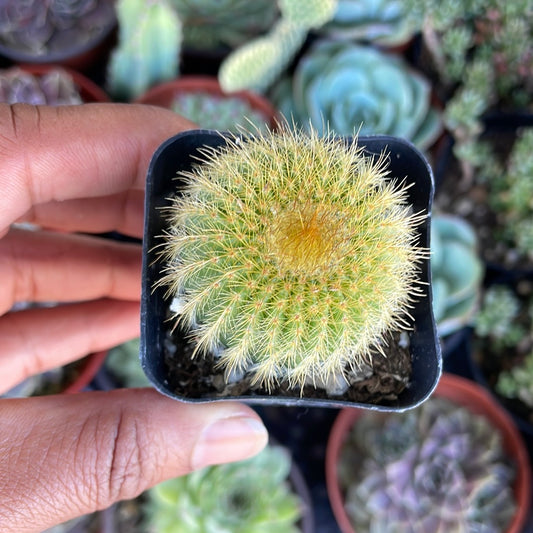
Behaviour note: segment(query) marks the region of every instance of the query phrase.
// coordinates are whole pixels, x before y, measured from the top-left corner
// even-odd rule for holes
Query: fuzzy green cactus
[[[414,17],[410,16],[403,0],[339,0],[335,15],[319,32],[337,39],[349,39],[355,41],[371,43],[386,46],[399,46],[410,40],[418,29],[418,24]]]
[[[321,39],[314,42],[299,61],[292,76],[283,78],[273,86],[270,97],[283,115],[302,127],[312,126],[320,131],[328,126],[340,136],[349,136],[358,131],[363,135],[386,134],[404,138],[411,141],[423,150],[434,142],[442,130],[439,114],[430,104],[431,85],[423,76],[413,70],[398,56],[384,53],[372,47],[341,41]]]
[[[107,80],[108,89],[116,98],[130,100],[138,96],[153,84],[170,79],[177,76],[182,35],[182,24],[176,13],[167,0],[119,0],[116,7],[119,24],[119,42],[112,54],[109,62]]]
[[[319,27],[332,18],[336,8],[337,0],[277,0],[281,13],[281,17],[267,34],[249,42],[232,52],[223,62],[219,70],[218,76],[221,87],[227,92],[246,89],[262,92],[266,91],[287,66],[296,54],[304,42],[310,29]]]
[[[513,487],[515,472],[503,448],[501,436],[488,420],[443,398],[431,398],[420,407],[405,413],[394,413],[385,418],[377,413],[365,413],[355,425],[342,451],[338,469],[342,487],[346,491],[345,508],[356,531],[408,533],[480,531],[506,531],[516,509]]]
[[[326,382],[328,378],[342,376],[346,368],[371,363],[373,351],[387,332],[409,328],[408,306],[423,291],[418,282],[418,265],[428,254],[418,243],[417,227],[428,214],[413,212],[407,201],[407,185],[403,176],[388,176],[386,155],[370,157],[355,143],[349,144],[331,134],[321,137],[317,133],[287,130],[254,134],[244,141],[231,138],[225,148],[204,151],[203,163],[183,175],[187,185],[168,210],[168,232],[160,257],[168,264],[160,282],[174,298],[174,318],[191,332],[197,346],[194,354],[214,353],[227,376],[247,370],[253,374],[254,382],[268,387],[284,379],[292,387],[303,387],[304,383]]]
[[[226,95],[220,96],[202,92],[188,93],[184,92],[176,95],[172,103],[172,109],[176,112],[187,118],[202,128],[238,133],[243,128],[253,127],[261,130],[267,128],[269,118],[255,109],[244,99],[236,96]]]
[[[432,218],[431,235],[431,268],[432,276],[433,308],[438,330],[440,336],[445,336],[470,323],[477,308],[484,268],[477,249],[477,238],[474,230],[466,220],[452,215],[434,214]]]
[[[296,524],[302,513],[302,502],[289,486],[288,479],[291,465],[289,456],[283,448],[270,445],[252,459],[235,463],[208,467],[179,478],[173,479],[158,485],[148,491],[148,503],[146,507],[148,518],[147,531],[157,533],[293,533],[299,531]]]

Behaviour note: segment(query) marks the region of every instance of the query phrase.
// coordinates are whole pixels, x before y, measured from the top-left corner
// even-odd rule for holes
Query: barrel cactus
[[[320,33],[339,39],[349,39],[354,41],[371,43],[386,47],[399,46],[404,44],[411,39],[417,30],[417,22],[410,16],[403,0],[339,0],[337,8],[333,19],[320,29]]]
[[[346,493],[345,508],[356,531],[415,533],[463,531],[505,531],[514,515],[516,504],[513,489],[515,471],[503,448],[501,436],[488,420],[444,398],[432,397],[417,409],[403,413],[395,413],[384,418],[376,413],[367,412],[357,421],[343,450],[338,468],[341,482]]]
[[[466,220],[456,216],[440,214],[434,214],[431,230],[431,252],[432,256],[431,267],[432,279],[433,309],[440,337],[445,336],[470,323],[477,308],[484,269],[483,264],[478,254],[476,233]]]
[[[176,321],[190,331],[196,345],[195,354],[213,353],[228,377],[246,371],[253,374],[253,383],[269,388],[283,380],[291,389],[345,375],[346,368],[355,369],[370,364],[387,333],[410,328],[409,305],[424,292],[419,283],[419,263],[427,258],[427,250],[419,245],[417,228],[428,215],[414,211],[407,201],[407,183],[404,176],[388,176],[386,154],[368,156],[356,142],[349,143],[330,133],[324,136],[285,128],[280,131],[252,134],[245,140],[231,137],[225,147],[203,150],[202,163],[181,175],[186,184],[167,209],[168,230],[159,253],[166,266],[158,285],[166,286],[174,301],[171,307]]]
[[[146,506],[147,522],[147,531],[161,533],[295,533],[299,531],[297,523],[303,513],[303,503],[289,485],[290,457],[284,449],[278,446],[269,445],[255,457],[241,462],[207,467],[184,476],[161,483],[148,491],[148,502]]]
[[[441,130],[440,116],[430,103],[430,84],[422,75],[410,69],[401,57],[384,53],[372,47],[331,40],[319,40],[311,47],[298,63],[292,77],[282,79],[273,87],[270,97],[287,118],[304,127],[310,124],[321,132],[327,125],[339,135],[348,136],[358,131],[361,135],[386,134],[407,139],[423,150],[435,141]]]

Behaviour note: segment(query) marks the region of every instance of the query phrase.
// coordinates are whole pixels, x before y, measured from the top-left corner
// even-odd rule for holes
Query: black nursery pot
[[[333,398],[329,399],[302,397],[298,388],[292,396],[281,396],[252,394],[241,396],[220,396],[210,390],[202,392],[200,386],[196,387],[197,392],[193,397],[184,384],[191,381],[191,375],[184,371],[183,375],[169,374],[165,360],[165,354],[169,344],[169,335],[172,325],[168,320],[169,300],[165,298],[166,288],[154,288],[164,266],[157,258],[157,248],[166,225],[162,208],[169,206],[179,184],[175,178],[178,172],[190,169],[199,155],[198,149],[207,146],[215,148],[226,144],[225,137],[220,133],[207,130],[192,130],[177,135],[164,142],[155,153],[149,166],[146,187],[145,224],[144,229],[140,351],[141,363],[146,375],[158,391],[172,398],[188,402],[202,402],[218,400],[240,400],[248,403],[341,408],[351,406],[384,411],[399,411],[416,407],[429,397],[438,383],[442,368],[441,354],[432,309],[429,260],[421,264],[420,280],[428,284],[425,297],[418,299],[410,313],[415,321],[415,326],[410,334],[410,350],[412,362],[412,372],[409,386],[402,391],[396,400],[385,404],[357,403]],[[427,161],[413,145],[404,140],[388,136],[360,136],[357,143],[369,154],[378,155],[385,151],[390,154],[389,168],[393,177],[404,178],[415,184],[408,189],[410,203],[416,213],[422,211],[430,214],[434,190],[433,176]],[[420,235],[420,245],[429,248],[430,216],[418,228]],[[185,333],[174,348],[179,352],[189,342]]]

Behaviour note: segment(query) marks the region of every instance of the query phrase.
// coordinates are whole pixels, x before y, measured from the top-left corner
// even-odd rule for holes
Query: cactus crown
[[[349,144],[329,133],[321,138],[314,130],[309,134],[286,130],[253,134],[244,141],[231,137],[224,148],[203,150],[203,162],[181,176],[187,184],[168,209],[169,228],[160,254],[167,265],[159,284],[167,286],[169,294],[179,301],[175,318],[193,331],[198,351],[215,353],[226,373],[253,371],[254,382],[269,387],[284,378],[293,387],[343,374],[346,366],[356,368],[371,361],[371,354],[386,332],[409,328],[407,308],[422,289],[418,286],[418,264],[428,253],[417,245],[417,226],[426,216],[412,211],[406,200],[407,181],[388,176],[385,153],[378,157],[367,156],[357,142]]]

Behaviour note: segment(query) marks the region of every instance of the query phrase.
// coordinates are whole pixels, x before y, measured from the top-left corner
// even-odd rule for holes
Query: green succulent
[[[182,36],[182,23],[168,0],[118,0],[116,7],[119,25],[118,45],[113,51],[109,61],[107,79],[108,90],[115,98],[129,100],[138,96],[155,83],[171,79],[177,76]]]
[[[404,44],[412,38],[418,29],[416,21],[405,8],[405,3],[401,0],[339,0],[337,8],[333,19],[320,29],[319,33],[339,39],[347,39],[360,42],[373,43],[385,46],[398,46]]]
[[[408,328],[408,306],[423,291],[418,282],[418,266],[428,253],[418,245],[417,227],[427,215],[413,212],[407,201],[407,185],[403,177],[388,176],[386,154],[376,158],[365,155],[356,142],[350,144],[330,133],[321,138],[316,131],[305,132],[286,129],[250,135],[244,142],[236,138],[220,149],[205,149],[201,164],[181,175],[186,184],[167,210],[168,229],[160,254],[167,267],[159,284],[167,287],[175,320],[191,332],[196,344],[195,354],[212,353],[228,376],[247,371],[253,375],[253,382],[268,387],[284,379],[290,387],[303,387],[305,383],[326,382],[330,376],[343,376],[346,367],[356,368],[371,363],[373,350],[384,334]]]
[[[240,462],[208,467],[162,483],[149,490],[146,510],[148,517],[148,531],[156,533],[294,533],[298,531],[297,523],[302,514],[302,502],[290,487],[288,480],[291,465],[290,458],[282,447],[269,445],[254,458]]]
[[[11,104],[16,103],[26,103],[34,105],[74,105],[83,103],[79,90],[71,76],[65,71],[60,68],[55,68],[42,75],[34,75],[17,67],[13,67],[9,69],[0,70],[0,102]]]
[[[270,28],[278,16],[279,12],[276,3],[271,0],[255,0],[251,2],[247,0],[169,0],[183,24],[183,45],[198,49],[211,49],[219,47],[225,47],[234,48],[243,44],[256,36],[265,32]]]
[[[218,96],[201,92],[194,93],[181,93],[176,96],[172,104],[172,109],[203,128],[238,133],[241,129],[256,128],[264,131],[268,126],[268,118],[263,114],[255,110],[242,98],[235,96]]]
[[[341,136],[349,136],[358,131],[362,135],[385,134],[408,139],[422,149],[432,144],[441,131],[441,122],[437,111],[431,106],[430,97],[431,87],[427,80],[418,73],[410,69],[400,57],[384,53],[372,47],[330,40],[318,40],[299,61],[291,78],[284,78],[272,88],[271,100],[287,118],[303,128],[311,126],[321,132],[328,127]]]
[[[355,530],[377,533],[469,532],[480,531],[492,532],[505,531],[515,512],[516,504],[512,487],[516,473],[504,451],[500,433],[484,418],[443,398],[432,397],[416,409],[403,413],[394,413],[384,417],[381,413],[367,412],[357,421],[342,451],[338,468],[342,487],[346,492],[345,507]]]
[[[431,265],[433,300],[433,309],[438,331],[440,336],[445,336],[470,323],[476,310],[484,271],[482,262],[478,254],[476,233],[467,221],[457,216],[440,214],[434,214],[432,218],[431,235]]]
[[[533,128],[525,128],[518,134],[510,155],[500,174],[493,177],[488,185],[489,189],[489,203],[497,214],[501,228],[500,237],[510,245],[516,247],[521,255],[533,261],[533,226],[531,222],[533,217]]]
[[[507,398],[517,398],[530,408],[533,409],[533,350],[524,360],[520,365],[513,366],[510,370],[500,373],[496,385],[496,389],[498,393]]]
[[[218,76],[221,87],[227,92],[246,89],[265,92],[288,66],[304,42],[310,30],[318,28],[332,18],[336,8],[337,0],[277,0],[280,11],[280,17],[268,33],[246,43],[231,53],[221,64]]]
[[[473,180],[472,164],[464,155],[468,156],[470,152],[461,148],[463,144],[470,145],[478,139],[482,130],[481,117],[490,108],[518,109],[523,110],[531,109],[531,94],[533,90],[533,64],[530,44],[533,37],[533,0],[519,0],[503,3],[498,0],[405,0],[405,8],[415,18],[420,20],[423,42],[432,59],[445,93],[448,92],[444,114],[446,122],[456,141],[454,150],[457,157],[463,162],[465,179]]]
[[[485,291],[480,308],[475,316],[474,325],[475,332],[478,337],[488,339],[496,351],[509,347],[515,346],[525,334],[525,330],[518,320],[521,306],[518,297],[510,287],[503,285],[492,285]]]

